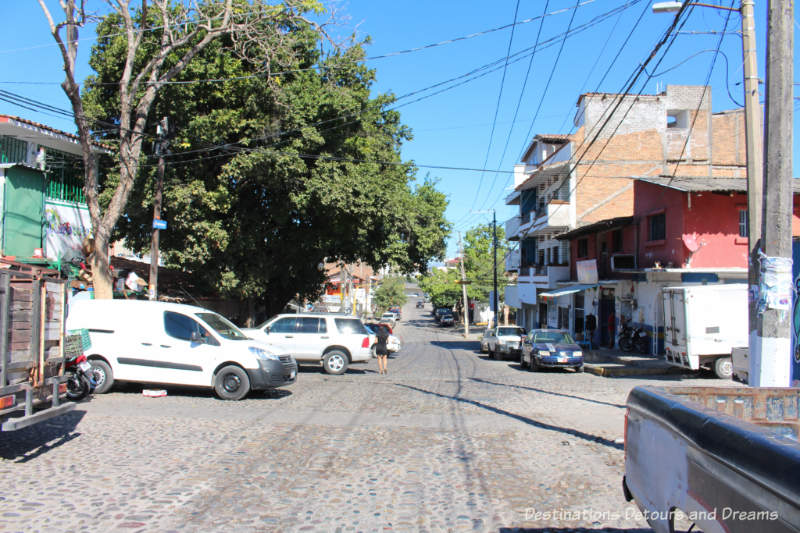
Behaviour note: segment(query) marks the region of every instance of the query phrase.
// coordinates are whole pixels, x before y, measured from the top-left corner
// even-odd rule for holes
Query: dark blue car
[[[583,372],[584,359],[582,349],[572,338],[568,332],[556,329],[533,329],[523,339],[521,359],[521,367],[533,370],[546,367],[565,367],[572,368],[577,372]]]

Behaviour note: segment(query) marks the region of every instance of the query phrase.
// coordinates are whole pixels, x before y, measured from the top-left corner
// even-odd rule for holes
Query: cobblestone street
[[[328,376],[315,366],[303,367],[297,383],[273,395],[253,394],[241,402],[224,402],[205,391],[169,389],[168,397],[143,398],[140,385],[117,386],[110,394],[95,396],[65,416],[15,432],[0,434],[0,472],[5,490],[0,495],[0,531],[472,531],[649,531],[635,506],[622,497],[624,404],[628,391],[637,384],[708,384],[710,380],[677,375],[615,378],[566,371],[526,372],[513,362],[493,361],[477,352],[478,341],[465,341],[456,329],[437,328],[428,313],[409,304],[395,333],[403,339],[403,350],[389,360],[389,375],[378,375],[376,361],[354,366],[343,376]]]

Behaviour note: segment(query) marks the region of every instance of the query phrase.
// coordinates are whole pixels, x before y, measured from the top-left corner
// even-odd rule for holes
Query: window
[[[739,230],[739,237],[748,237],[748,211],[745,209],[738,211],[739,217],[739,224],[738,222]]]
[[[612,251],[617,252],[622,251],[623,245],[622,232],[621,228],[612,232]]]
[[[275,333],[296,333],[296,318],[292,317],[284,317],[274,322],[270,327],[270,332]]]
[[[588,256],[588,238],[581,238],[583,239],[578,239],[577,244],[577,255],[580,259]]]
[[[561,329],[567,329],[569,326],[569,307],[558,307],[558,327]]]
[[[166,333],[170,336],[178,339],[190,341],[193,333],[197,333],[206,338],[211,338],[206,330],[198,322],[187,316],[177,313],[168,311],[164,313],[164,324]]]
[[[648,217],[648,227],[649,231],[648,236],[648,241],[655,241],[664,240],[666,236],[665,213],[661,213]]]
[[[336,318],[335,323],[339,332],[343,334],[360,334],[367,335],[368,333],[362,322],[357,319],[348,319]]]
[[[558,247],[554,247],[552,250],[552,258],[553,264],[559,265],[559,251]]]
[[[319,332],[320,327],[320,323],[322,319],[314,317],[301,317],[297,320],[299,321],[298,333],[310,333],[315,334]]]
[[[682,111],[670,110],[667,115],[667,128],[688,128],[689,124],[689,112],[685,110]]]

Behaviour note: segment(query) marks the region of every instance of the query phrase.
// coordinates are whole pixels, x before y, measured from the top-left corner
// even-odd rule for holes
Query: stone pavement
[[[328,376],[314,366],[303,367],[297,383],[274,394],[252,394],[240,402],[222,402],[205,390],[168,388],[167,398],[145,398],[139,385],[122,386],[83,403],[68,415],[12,433],[0,434],[0,471],[4,489],[0,496],[0,532],[101,531],[243,531],[648,531],[635,506],[622,498],[624,403],[629,390],[637,384],[687,384],[709,382],[684,376],[641,376],[610,379],[567,371],[527,372],[513,362],[493,361],[477,352],[478,343],[436,326],[428,316],[408,305],[396,332],[403,340],[403,351],[389,360],[389,376],[378,375],[376,362],[353,367],[343,376]]]

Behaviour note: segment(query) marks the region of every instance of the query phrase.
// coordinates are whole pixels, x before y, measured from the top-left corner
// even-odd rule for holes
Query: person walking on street
[[[388,374],[387,363],[389,351],[388,350],[387,344],[389,333],[386,327],[381,325],[376,333],[377,338],[376,349],[376,353],[378,361],[379,370],[379,374]]]

